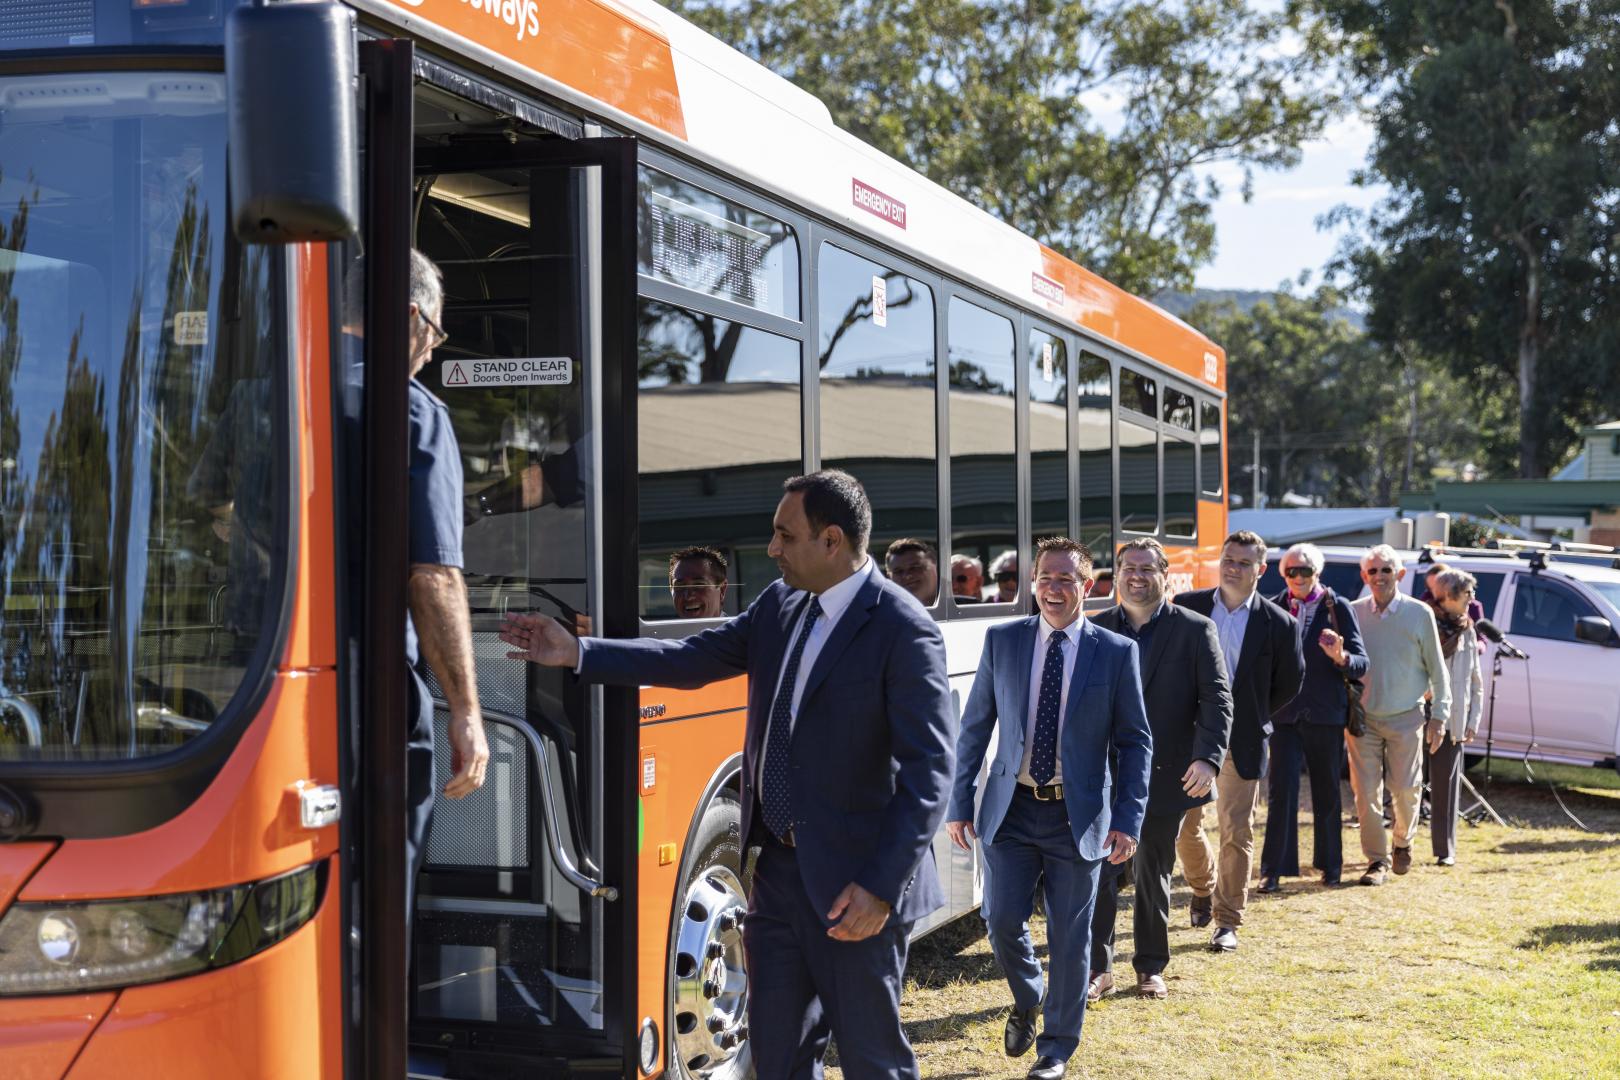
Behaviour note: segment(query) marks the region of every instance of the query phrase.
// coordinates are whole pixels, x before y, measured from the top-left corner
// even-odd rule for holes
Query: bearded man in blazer
[[[1258,582],[1265,569],[1266,543],[1257,534],[1246,530],[1232,533],[1222,545],[1219,587],[1182,593],[1173,602],[1212,619],[1216,627],[1235,702],[1228,756],[1217,778],[1215,801],[1220,835],[1219,854],[1212,853],[1202,827],[1203,805],[1187,810],[1176,845],[1193,895],[1192,926],[1216,925],[1210,948],[1221,953],[1237,949],[1237,930],[1243,923],[1254,854],[1254,813],[1267,762],[1267,740],[1273,729],[1270,717],[1297,696],[1305,672],[1295,619],[1258,593]]]
[[[681,640],[576,638],[552,618],[510,616],[501,634],[517,656],[552,666],[570,666],[583,681],[692,688],[745,672],[750,676],[742,783],[742,827],[748,846],[760,845],[743,935],[748,975],[749,1046],[760,1080],[819,1078],[829,1037],[836,1038],[845,1076],[916,1080],[918,1067],[899,1019],[899,997],[911,926],[944,903],[932,850],[953,775],[955,724],[940,628],[911,594],[884,578],[867,552],[871,508],[861,483],[844,471],[826,470],[786,481],[768,551],[783,572],[740,616]]]
[[[1084,545],[1056,536],[1039,542],[1031,577],[1037,615],[990,628],[962,719],[955,780],[946,825],[953,842],[965,852],[982,837],[987,889],[981,909],[993,949],[1012,990],[1014,1005],[1003,1034],[1006,1054],[1019,1057],[1036,1044],[1036,1014],[1044,1012],[1038,1057],[1027,1075],[1034,1080],[1058,1080],[1079,1044],[1086,994],[1085,966],[1101,862],[1122,863],[1133,853],[1146,803],[1151,744],[1133,644],[1086,621],[1081,608],[1092,583],[1092,559]],[[1027,928],[1037,886],[1044,884],[1051,972],[1045,983]],[[976,816],[977,782],[992,735],[999,735]]]
[[[1137,538],[1119,546],[1114,573],[1121,605],[1096,615],[1095,623],[1137,643],[1148,720],[1152,734],[1152,760],[1148,802],[1134,864],[1134,958],[1139,996],[1162,1000],[1169,993],[1162,974],[1170,959],[1168,929],[1171,877],[1175,859],[1175,840],[1186,809],[1210,802],[1212,788],[1225,756],[1232,723],[1232,700],[1215,624],[1209,619],[1166,601],[1169,561],[1162,545],[1152,538]],[[1108,875],[1101,885],[1093,923],[1090,997],[1095,999],[1113,991],[1113,949],[1118,875]]]

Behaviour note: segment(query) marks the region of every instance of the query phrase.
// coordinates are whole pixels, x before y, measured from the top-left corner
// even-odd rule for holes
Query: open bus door
[[[448,407],[463,458],[464,555],[480,696],[492,756],[485,786],[464,801],[437,800],[411,928],[411,972],[406,974],[400,822],[388,818],[403,801],[404,727],[383,718],[404,715],[398,615],[384,608],[407,572],[399,515],[406,467],[401,423],[404,403],[367,389],[366,641],[359,698],[368,704],[399,699],[384,713],[367,704],[356,753],[366,822],[358,841],[360,953],[355,966],[364,1075],[404,1075],[407,1027],[411,1076],[636,1075],[641,1039],[635,1008],[636,702],[634,690],[582,686],[569,673],[509,660],[497,633],[507,612],[544,612],[589,633],[622,637],[636,632],[633,486],[614,479],[634,476],[636,152],[634,139],[534,140],[436,148],[412,146],[410,44],[386,40],[361,46],[366,109],[368,352],[404,354],[408,250],[414,245],[439,264],[445,279],[444,329],[450,337],[417,378]],[[450,774],[442,701],[436,715],[438,792]],[[390,762],[389,777],[373,775],[378,761]]]

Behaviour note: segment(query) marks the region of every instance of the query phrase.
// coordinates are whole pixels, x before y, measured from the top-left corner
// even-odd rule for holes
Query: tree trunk
[[[1541,284],[1539,259],[1534,248],[1522,234],[1517,234],[1515,240],[1525,260],[1525,294],[1523,314],[1518,336],[1518,376],[1520,400],[1519,473],[1521,478],[1530,479],[1543,477],[1543,471],[1539,457],[1542,447],[1542,427],[1537,407],[1539,347],[1541,342],[1540,309]]]

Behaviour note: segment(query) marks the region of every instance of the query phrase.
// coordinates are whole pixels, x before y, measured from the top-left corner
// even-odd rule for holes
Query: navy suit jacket
[[[1305,666],[1305,676],[1298,695],[1272,717],[1275,724],[1306,723],[1344,727],[1347,717],[1347,699],[1343,676],[1361,678],[1368,669],[1368,658],[1355,615],[1348,601],[1330,590],[1318,604],[1302,636],[1302,649]],[[1321,632],[1331,628],[1327,604],[1332,601],[1340,634],[1343,638],[1348,663],[1342,671],[1324,653],[1317,642]],[[1286,590],[1272,601],[1287,609],[1289,595]]]
[[[944,903],[931,845],[944,813],[951,778],[956,724],[947,678],[942,635],[936,623],[910,594],[882,577],[869,562],[866,580],[832,630],[806,678],[790,746],[790,796],[797,861],[806,894],[823,919],[839,893],[852,881],[892,905],[892,919],[908,923]],[[742,787],[743,836],[754,836],[759,805],[755,788],[773,699],[792,633],[809,596],[777,580],[745,612],[721,625],[683,639],[582,640],[581,678],[595,682],[692,688],[747,672],[749,684]]]
[[[1174,604],[1167,604],[1153,632],[1148,652],[1141,665],[1147,714],[1152,733],[1152,773],[1149,786],[1149,808],[1153,814],[1179,813],[1211,800],[1211,794],[1196,798],[1186,794],[1181,778],[1194,760],[1205,760],[1218,771],[1224,759],[1232,722],[1232,701],[1216,629],[1211,620]],[[1117,606],[1100,612],[1094,619],[1101,628],[1118,632],[1128,622],[1122,606]]]
[[[1257,780],[1266,772],[1269,725],[1272,714],[1287,705],[1298,694],[1304,677],[1304,662],[1293,616],[1270,601],[1260,598],[1248,618],[1235,670],[1228,673],[1233,699],[1233,722],[1228,751],[1237,774],[1245,780]],[[1174,603],[1211,618],[1219,589],[1211,588],[1179,594]]]
[[[1074,839],[1082,859],[1097,860],[1107,855],[1103,842],[1111,829],[1138,838],[1147,800],[1152,745],[1143,699],[1134,643],[1082,620],[1059,748],[1064,798]],[[1038,636],[1038,615],[992,627],[987,633],[977,673],[962,718],[956,773],[947,820],[973,821],[976,783],[992,732],[999,730],[998,748],[991,764],[975,828],[983,842],[992,843],[1012,801],[1023,756],[1034,653]],[[1110,748],[1118,749],[1117,774],[1111,769]]]

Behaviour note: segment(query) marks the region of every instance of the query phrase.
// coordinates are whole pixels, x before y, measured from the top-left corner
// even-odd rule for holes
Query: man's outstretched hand
[[[524,659],[543,666],[573,668],[578,664],[580,655],[578,641],[562,624],[545,615],[508,614],[498,636],[514,649],[506,655],[511,659]]]

